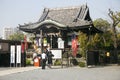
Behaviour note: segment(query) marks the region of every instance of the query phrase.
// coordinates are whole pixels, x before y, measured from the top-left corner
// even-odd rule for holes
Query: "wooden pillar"
[[[41,54],[43,51],[43,40],[42,36],[43,38],[42,34],[43,34],[42,30],[40,30],[40,34],[41,42],[40,40],[41,44]]]

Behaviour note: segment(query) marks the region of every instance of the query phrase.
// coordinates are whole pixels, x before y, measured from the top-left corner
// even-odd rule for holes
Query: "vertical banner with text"
[[[21,45],[17,45],[17,52],[16,56],[17,54],[16,59],[17,63],[21,63]]]
[[[10,48],[10,63],[15,63],[15,45],[11,45]]]

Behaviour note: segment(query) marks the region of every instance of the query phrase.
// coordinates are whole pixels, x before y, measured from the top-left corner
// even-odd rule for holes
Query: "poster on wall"
[[[15,45],[11,45],[10,48],[10,63],[15,63]]]
[[[57,43],[58,41],[58,48],[63,49],[64,49],[64,41],[60,38],[59,37]]]
[[[62,59],[62,50],[60,49],[54,49],[56,50],[52,49],[51,51],[54,56],[53,59]]]
[[[17,50],[16,59],[17,63],[21,63],[21,45],[17,45]]]
[[[59,41],[58,44],[58,48],[63,49],[64,49],[64,41]]]

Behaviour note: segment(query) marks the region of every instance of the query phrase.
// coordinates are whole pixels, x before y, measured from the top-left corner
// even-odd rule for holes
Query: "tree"
[[[19,41],[24,40],[24,34],[20,33],[14,33],[14,34],[9,36],[9,40],[15,40]]]
[[[85,56],[86,49],[87,50],[99,50],[97,49],[101,50],[99,49],[105,49],[105,47],[110,45],[111,43],[110,35],[109,28],[110,30],[110,25],[107,20],[102,20],[104,19],[101,18],[97,19],[93,22],[94,26],[101,30],[105,32],[105,35],[104,33],[102,34],[95,34],[88,37],[89,36],[84,33],[80,32],[79,33],[78,39],[80,46],[79,45],[80,52],[84,58]],[[89,39],[90,37],[90,41]]]
[[[99,19],[94,20],[94,23],[93,21],[94,26],[103,31],[105,33],[101,34],[96,34],[94,37],[96,38],[92,41],[99,39],[98,40],[96,43],[96,47],[100,49],[105,49],[111,45],[112,44],[111,37],[111,33],[112,35],[111,30],[110,23],[108,21],[101,18],[97,18]]]
[[[88,44],[87,46],[88,43],[88,38],[86,34],[82,32],[79,32],[78,39],[79,44],[80,44],[79,48],[80,54],[83,56],[81,57],[85,57],[85,54],[87,53],[85,53],[87,49]]]
[[[101,18],[97,18],[99,19],[94,20],[93,25],[94,23],[94,26],[101,30],[105,32],[105,31],[109,30],[110,26],[109,22],[108,21]]]
[[[117,46],[118,48],[117,41],[117,34],[116,27],[119,25],[120,21],[120,12],[114,12],[110,9],[109,8],[109,13],[108,14],[112,21],[112,25],[111,23],[113,35],[114,49],[114,53],[115,59],[117,62]]]

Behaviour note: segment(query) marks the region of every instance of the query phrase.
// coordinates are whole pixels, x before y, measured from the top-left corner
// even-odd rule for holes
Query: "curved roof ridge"
[[[51,12],[51,10],[55,10],[68,9],[74,9],[84,7],[86,7],[86,4],[83,5],[75,6],[61,7],[53,8],[46,8],[49,9]]]

